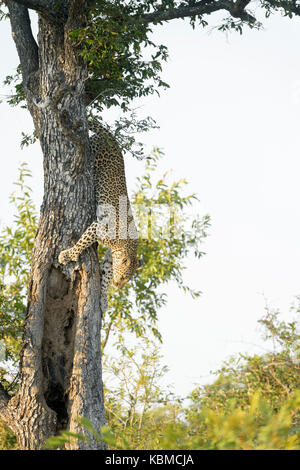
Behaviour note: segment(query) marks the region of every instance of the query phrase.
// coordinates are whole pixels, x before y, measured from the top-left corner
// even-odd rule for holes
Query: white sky
[[[161,166],[162,170],[174,168],[174,177],[185,177],[190,183],[190,191],[197,193],[201,201],[199,213],[210,213],[212,220],[211,234],[203,248],[207,255],[200,261],[189,260],[185,281],[204,293],[199,300],[192,300],[170,285],[168,289],[169,299],[168,306],[159,312],[160,326],[164,339],[163,352],[170,371],[168,380],[174,383],[176,393],[185,394],[192,390],[193,384],[207,381],[210,370],[217,368],[226,357],[237,352],[261,352],[263,346],[257,327],[257,321],[264,313],[265,297],[270,305],[282,309],[282,319],[290,319],[289,306],[300,292],[300,183],[300,48],[300,20],[283,18],[276,16],[265,22],[265,30],[260,32],[246,30],[244,35],[232,34],[228,37],[216,31],[209,34],[199,28],[193,31],[187,22],[175,21],[155,29],[155,38],[169,47],[170,58],[162,76],[172,87],[160,97],[143,100],[142,114],[154,116],[160,126],[160,131],[154,131],[143,137],[149,148],[156,146],[163,148],[166,154]],[[0,108],[2,168],[0,175],[1,224],[9,223],[13,216],[8,200],[20,161],[27,161],[34,174],[33,185],[36,204],[40,204],[42,196],[42,158],[38,143],[22,151],[19,145],[21,131],[32,130],[31,118],[25,111],[2,104]],[[0,79],[13,72],[18,63],[15,49],[9,31],[9,23],[1,23],[0,35],[2,67]],[[134,188],[136,176],[143,171],[143,163],[129,158],[126,160],[129,189]],[[7,94],[7,89],[1,88],[0,93]]]

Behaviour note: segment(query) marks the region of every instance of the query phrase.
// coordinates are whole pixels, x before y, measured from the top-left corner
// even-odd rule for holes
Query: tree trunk
[[[64,429],[89,435],[76,420],[80,417],[88,418],[98,431],[105,421],[102,385],[100,332],[101,326],[100,295],[100,271],[95,247],[88,250],[81,256],[80,262],[63,267],[57,263],[59,253],[74,243],[95,218],[95,201],[91,159],[89,151],[84,88],[86,76],[86,69],[69,40],[69,31],[84,20],[79,11],[69,13],[68,21],[63,24],[52,23],[43,17],[39,18],[39,67],[25,82],[28,106],[34,120],[44,157],[44,196],[33,253],[27,310],[20,363],[20,384],[18,394],[9,400],[0,387],[0,416],[16,434],[21,449],[40,449],[48,437]],[[34,95],[45,99],[63,87],[64,91],[54,105],[39,108],[34,105]],[[90,436],[90,441],[75,441],[67,448],[76,449],[102,449],[106,447]],[[81,2],[74,1],[74,8]]]

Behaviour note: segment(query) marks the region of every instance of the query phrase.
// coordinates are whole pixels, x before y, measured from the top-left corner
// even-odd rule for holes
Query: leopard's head
[[[114,286],[118,288],[122,288],[133,276],[137,269],[141,268],[143,264],[142,260],[137,260],[137,259],[134,253],[133,257],[130,253],[117,252],[113,252],[113,282]]]

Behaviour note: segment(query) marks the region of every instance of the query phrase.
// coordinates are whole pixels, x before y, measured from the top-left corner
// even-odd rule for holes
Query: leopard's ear
[[[144,258],[140,258],[139,260],[138,258],[138,268],[136,269],[141,269],[144,265],[145,263],[143,259]]]

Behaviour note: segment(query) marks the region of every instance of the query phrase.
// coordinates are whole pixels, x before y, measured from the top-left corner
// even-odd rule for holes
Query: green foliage
[[[102,110],[102,107],[120,106],[123,110],[127,110],[129,102],[135,98],[152,94],[160,88],[169,86],[160,79],[161,63],[167,59],[167,50],[165,46],[155,44],[150,38],[150,26],[137,19],[147,8],[147,3],[134,0],[125,1],[121,0],[114,1],[98,0],[91,8],[89,14],[88,27],[71,32],[71,37],[78,47],[78,51],[88,65],[91,79],[87,81],[87,92],[93,92],[99,95],[95,105],[98,110]],[[146,48],[150,51],[149,56],[144,57],[144,52]]]
[[[299,424],[300,396],[299,390],[285,401],[277,412],[257,393],[250,397],[248,408],[240,408],[231,402],[231,410],[227,412],[221,411],[217,412],[213,409],[203,407],[199,412],[190,416],[189,422],[181,422],[174,426],[169,425],[163,438],[160,443],[160,449],[219,450],[300,450]]]
[[[32,175],[26,165],[21,164],[19,178],[15,184],[18,189],[10,196],[10,201],[15,210],[15,214],[13,226],[3,228],[0,235],[0,340],[5,346],[5,362],[0,364],[0,379],[2,384],[6,386],[7,390],[13,391],[16,386],[15,382],[10,383],[6,373],[10,371],[14,372],[18,360],[21,344],[22,328],[26,310],[27,287],[29,280],[29,268],[37,222],[37,213],[31,198],[31,188],[26,185],[25,180]],[[9,429],[0,424],[0,449],[16,449],[16,439]]]
[[[251,398],[249,409],[232,409],[230,413],[218,413],[206,407],[197,415],[193,421],[185,422],[172,410],[168,413],[166,407],[153,415],[144,428],[142,437],[137,441],[137,428],[132,428],[130,433],[122,431],[118,436],[107,426],[102,428],[98,440],[106,442],[110,450],[258,450],[300,450],[299,426],[294,425],[296,413],[299,418],[300,406],[300,392],[298,391],[284,403],[280,409],[276,412],[262,400],[258,393]],[[65,432],[59,437],[49,439],[48,448],[54,448],[70,442],[69,433]]]
[[[19,65],[16,70],[16,73],[13,75],[7,75],[3,83],[4,85],[8,86],[12,85],[14,88],[14,93],[8,96],[7,97],[7,101],[9,105],[14,106],[21,104],[21,108],[26,109],[27,107],[26,103],[25,102],[25,95],[23,83],[22,81],[21,66]]]
[[[45,445],[45,450],[55,450],[64,449],[64,446],[78,440],[87,440],[87,439],[83,434],[68,432],[70,431],[62,431],[59,435],[51,437],[48,439]],[[89,420],[84,420],[84,421],[86,428],[88,428],[92,425],[87,421]]]
[[[299,351],[300,336],[295,322],[286,323],[279,320],[279,312],[268,312],[259,323],[264,327],[264,339],[272,340],[273,351],[260,356],[241,355],[228,361],[215,374],[218,378],[211,384],[197,387],[190,396],[190,405],[182,408],[181,400],[165,393],[165,401],[150,402],[143,417],[143,426],[139,427],[142,401],[135,403],[136,416],[132,421],[132,429],[128,430],[128,422],[125,421],[130,409],[130,403],[122,398],[123,407],[114,407],[114,415],[108,414],[108,426],[111,432],[105,431],[104,438],[112,449],[205,449],[226,450],[283,449],[287,450],[300,449],[300,361],[295,351]],[[159,370],[155,357],[150,350],[149,354],[153,369]],[[126,362],[127,380],[132,372],[132,364]],[[158,383],[152,387],[154,391],[163,374],[156,377]],[[295,314],[299,316],[299,308],[294,306]],[[123,387],[126,380],[122,379]]]
[[[22,133],[21,148],[25,147],[23,146],[28,146],[35,143],[36,142],[38,138],[36,133],[34,130],[32,134],[27,134],[23,132]]]
[[[7,19],[8,17],[8,16],[7,12],[2,10],[2,6],[3,7],[5,6],[3,1],[0,1],[0,21],[4,19]]]
[[[107,361],[105,371],[106,392],[107,426],[102,429],[98,439],[106,442],[110,449],[139,450],[145,449],[162,450],[300,450],[300,414],[299,361],[293,354],[283,363],[283,355],[299,346],[299,335],[294,329],[294,323],[285,323],[279,320],[278,313],[268,312],[260,322],[264,326],[266,335],[270,336],[275,343],[280,342],[277,352],[260,356],[249,356],[241,363],[239,358],[234,358],[216,372],[217,378],[213,384],[197,387],[191,395],[189,405],[184,407],[183,402],[172,394],[168,387],[164,389],[161,382],[167,370],[161,363],[161,359],[157,345],[144,338],[141,343],[129,349],[123,342],[120,357]],[[85,421],[81,423],[91,432],[91,424]],[[267,370],[274,367],[269,377]],[[275,380],[270,384],[270,376]],[[279,364],[280,370],[276,370]]]
[[[162,365],[158,347],[143,337],[142,343],[129,349],[123,342],[120,357],[108,361],[105,370],[106,392],[107,426],[101,430],[101,435],[97,438],[106,442],[110,449],[139,450],[145,449],[164,450],[300,450],[300,417],[299,362],[292,351],[299,346],[299,335],[295,329],[295,323],[286,323],[279,320],[278,312],[268,312],[260,322],[264,326],[265,336],[271,336],[272,341],[278,344],[278,350],[270,354],[243,357],[243,361],[234,358],[216,372],[217,378],[213,384],[198,387],[191,393],[189,406],[184,407],[183,402],[162,386],[161,382],[167,370]],[[83,425],[91,429],[91,424],[84,421]],[[287,356],[289,350],[291,355]]]
[[[16,439],[14,435],[7,426],[5,426],[0,420],[0,451],[3,450],[16,450],[17,446]]]
[[[106,416],[107,425],[98,433],[88,420],[78,420],[83,427],[98,440],[104,440],[111,449],[132,449],[136,450],[158,448],[160,442],[170,423],[177,423],[179,416],[184,414],[181,405],[181,400],[174,396],[169,386],[165,388],[160,384],[167,371],[167,367],[162,365],[159,347],[155,342],[145,337],[139,339],[134,346],[128,348],[126,338],[122,337],[118,356],[105,355],[103,361],[104,389]],[[66,432],[62,432],[59,436],[55,436],[47,441],[47,448],[56,448],[69,443],[75,437]]]
[[[144,16],[150,13],[162,13],[167,12],[171,9],[195,5],[195,0],[98,0],[90,3],[87,26],[71,32],[71,37],[78,52],[87,65],[88,77],[86,84],[86,92],[92,109],[99,111],[114,106],[118,106],[124,111],[128,110],[130,104],[133,99],[148,96],[168,87],[161,77],[162,65],[168,58],[168,52],[166,46],[154,43],[152,30],[153,25],[143,20]],[[261,27],[259,23],[246,18],[242,20],[234,18],[234,14],[226,17],[217,28],[223,31],[234,30],[241,33],[245,25],[251,27]],[[14,84],[15,92],[7,101],[13,105],[26,102],[19,68],[16,75],[7,77],[6,84]],[[193,28],[197,25],[204,28],[210,26],[202,14],[189,17],[189,21]],[[284,7],[290,2],[275,2],[271,5],[267,2],[262,3],[264,9],[268,12],[278,9],[278,4]],[[163,23],[158,20],[154,24]],[[1,16],[6,17],[4,11]]]
[[[297,354],[299,350],[300,336],[296,322],[285,323],[279,320],[279,312],[268,311],[259,323],[264,327],[264,340],[272,340],[273,352],[253,356],[241,354],[224,363],[221,369],[216,372],[217,379],[211,384],[198,387],[191,394],[192,405],[186,410],[186,421],[180,424],[177,430],[170,429],[162,445],[171,448],[178,442],[193,449],[300,449],[300,443],[299,433],[300,427],[300,396],[299,392],[300,378],[300,362]],[[299,318],[299,307],[294,307],[295,315]]]
[[[105,386],[104,390],[107,428],[110,432],[105,435],[110,438],[110,443],[114,448],[139,449],[151,448],[154,439],[158,439],[163,434],[164,424],[167,416],[176,414],[181,411],[180,400],[176,398],[169,387],[164,388],[161,383],[169,369],[161,364],[162,359],[158,345],[153,341],[145,337],[139,339],[133,347],[128,347],[123,336],[119,349],[121,354],[116,354],[112,357],[104,355],[104,380]],[[160,414],[163,413],[164,419]]]
[[[280,12],[282,16],[286,16],[287,17],[292,18],[300,15],[300,8],[298,3],[294,0],[260,0],[261,7],[265,10],[265,15],[267,19],[271,14],[274,14],[276,12]]]
[[[20,166],[20,173],[18,181],[15,183],[17,190],[10,198],[10,202],[14,207],[16,212],[13,225],[2,229],[0,236],[0,340],[5,340],[6,350],[6,359],[16,363],[19,353],[24,316],[26,307],[27,287],[29,280],[29,270],[32,250],[37,224],[37,213],[31,198],[31,189],[25,183],[26,178],[32,176],[25,163]]]
[[[178,1],[162,0],[98,0],[93,2],[89,2],[88,19],[86,27],[72,31],[70,35],[78,54],[82,57],[87,66],[86,95],[89,112],[96,113],[101,116],[104,110],[115,106],[126,112],[130,110],[130,105],[134,99],[148,96],[167,88],[168,84],[162,79],[162,64],[168,60],[168,53],[166,45],[154,43],[153,25],[142,19],[149,13],[163,13],[175,8],[191,6],[195,4],[194,0]],[[23,108],[27,108],[24,86],[22,82],[21,68],[19,64],[15,74],[11,74],[6,77],[4,84],[11,87],[11,94],[6,97],[7,102],[13,106],[19,105]],[[245,24],[251,28],[260,28],[261,24],[246,15],[242,19],[236,18],[233,9],[229,13],[215,28],[223,32],[238,31],[241,35]],[[262,1],[261,5],[267,16],[278,9],[288,16],[300,13],[299,8],[292,1]],[[135,156],[140,157],[144,155],[140,144],[136,145],[132,136],[128,133],[125,125],[121,134],[116,135],[124,149],[129,151]],[[208,15],[195,15],[190,17],[189,21],[194,29],[196,25],[205,28],[210,24],[203,18]],[[36,135],[23,135],[21,145],[27,145],[36,141]],[[142,120],[140,125],[148,130],[153,126],[150,118]],[[7,17],[3,2],[0,3],[0,20]],[[122,125],[122,117],[116,124],[117,131]],[[157,20],[154,25],[162,22]],[[1,10],[2,4],[5,10]]]
[[[275,411],[279,410],[283,403],[290,398],[300,385],[300,358],[299,354],[300,334],[296,327],[296,322],[285,323],[279,320],[279,312],[268,311],[260,322],[264,329],[264,340],[272,340],[273,351],[262,355],[254,355],[240,354],[224,363],[223,367],[215,373],[219,377],[213,384],[195,389],[192,395],[194,407],[199,409],[203,406],[213,409],[217,412],[227,412],[231,402],[234,402],[237,407],[241,408],[250,406],[250,399],[256,392]],[[299,306],[294,311],[299,316]]]

